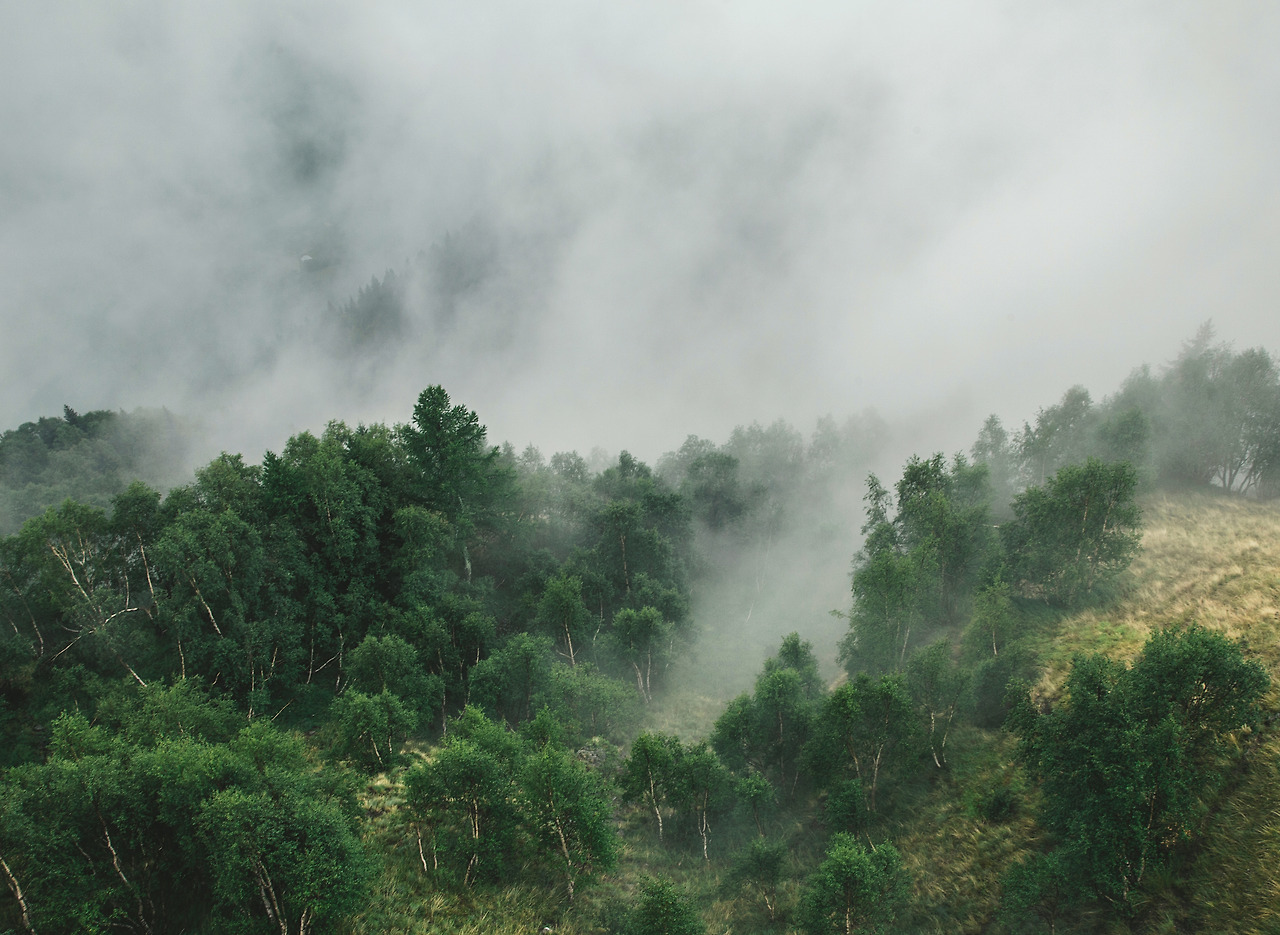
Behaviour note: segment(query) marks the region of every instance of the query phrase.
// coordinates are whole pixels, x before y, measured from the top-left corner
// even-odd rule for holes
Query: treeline
[[[1155,372],[1147,365],[1135,370],[1118,391],[1096,405],[1083,387],[1071,387],[1057,404],[1037,411],[1035,420],[1010,433],[996,416],[989,417],[972,449],[973,459],[989,466],[995,507],[999,516],[1017,491],[1043,482],[1062,467],[1095,457],[1103,461],[1128,461],[1147,481],[1164,486],[1217,488],[1264,497],[1280,496],[1280,371],[1269,352],[1260,347],[1237,352],[1228,344],[1215,342],[1212,326],[1206,323],[1173,362]]]
[[[110,511],[70,500],[28,521],[16,535],[0,540],[0,694],[7,797],[0,844],[18,922],[40,931],[78,930],[73,918],[108,920],[143,930],[218,929],[233,915],[247,925],[301,931],[329,925],[351,901],[326,881],[350,835],[351,805],[341,767],[381,772],[401,763],[407,737],[441,738],[458,751],[449,718],[491,718],[499,733],[536,720],[561,752],[598,735],[621,742],[663,680],[666,660],[688,639],[688,572],[692,519],[681,497],[628,454],[594,477],[577,454],[519,457],[488,444],[477,416],[433,386],[421,394],[410,423],[393,427],[330,425],[321,437],[301,433],[257,466],[223,454],[165,496],[138,482],[112,498]],[[237,829],[226,841],[244,857],[233,882],[187,886],[208,864],[167,864],[175,836],[195,855],[231,833],[223,819]],[[224,779],[203,775],[175,811],[154,814],[164,784],[152,774],[169,757],[213,758]],[[335,838],[291,824],[294,805],[271,785],[291,771]],[[41,830],[56,828],[64,845],[57,868],[47,860]],[[307,791],[320,761],[333,793]],[[80,809],[61,809],[67,785],[79,787]],[[304,746],[281,729],[306,729],[312,740]],[[217,811],[234,790],[237,811]]]
[[[62,417],[44,417],[0,433],[0,536],[13,534],[30,517],[36,516],[70,498],[105,509],[110,507],[111,498],[135,480],[166,487],[183,479],[189,446],[188,427],[167,411],[136,410],[131,413],[97,410],[81,414],[66,406]]]
[[[545,889],[572,906],[630,850],[650,848],[658,868],[698,864],[743,928],[789,923],[814,933],[872,929],[895,916],[916,925],[908,858],[892,843],[909,796],[949,777],[957,730],[976,743],[1007,723],[1019,738],[1026,775],[1039,786],[1041,846],[1004,879],[1001,925],[1103,912],[1128,918],[1141,910],[1142,881],[1193,835],[1233,753],[1224,738],[1254,720],[1267,677],[1235,644],[1193,626],[1158,634],[1128,668],[1097,656],[1077,660],[1060,699],[1032,698],[1041,647],[1061,614],[1114,596],[1139,545],[1141,485],[1192,483],[1262,496],[1274,481],[1276,371],[1265,352],[1232,353],[1204,332],[1159,376],[1142,370],[1099,407],[1077,389],[1011,437],[991,418],[969,456],[912,458],[891,487],[870,476],[836,685],[824,682],[812,646],[794,632],[781,641],[748,691],[728,703],[705,741],[653,730],[645,719],[694,636],[693,593],[736,562],[745,591],[766,592],[784,563],[775,550],[792,530],[832,523],[829,505],[883,445],[887,429],[873,417],[822,423],[808,441],[785,423],[738,428],[724,445],[692,437],[652,469],[625,452],[599,472],[578,455],[490,445],[478,417],[436,385],[420,394],[409,422],[302,433],[255,465],[225,453],[164,494],[108,465],[99,499],[62,500],[0,540],[0,871],[6,882],[0,924],[16,931],[339,931],[359,923],[390,863],[411,868],[418,890],[478,895],[505,884]],[[575,908],[581,930],[699,932],[703,906],[658,875]],[[123,416],[66,412],[0,438],[0,468],[30,479],[73,452],[81,464]],[[1013,790],[999,787],[975,799],[981,820],[999,824],[1017,808]],[[357,802],[379,775],[395,803],[376,816]]]

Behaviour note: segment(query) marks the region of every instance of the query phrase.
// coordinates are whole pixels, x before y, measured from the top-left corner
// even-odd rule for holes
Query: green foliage
[[[838,780],[831,784],[825,804],[825,815],[827,824],[830,829],[855,835],[863,834],[867,830],[868,822],[867,798],[861,780],[856,777]]]
[[[286,919],[302,931],[327,931],[364,905],[369,869],[354,826],[355,811],[338,774],[320,774],[299,740],[258,721],[222,741],[210,738],[226,731],[222,710],[204,711],[193,688],[178,686],[145,691],[134,705],[117,706],[112,716],[126,729],[113,733],[73,714],[56,722],[46,762],[10,769],[0,790],[5,805],[0,822],[0,850],[14,880],[20,880],[29,915],[28,928],[44,932],[96,931],[118,926],[147,931],[256,931]]]
[[[1021,627],[1021,622],[1013,602],[1011,585],[998,575],[994,580],[978,590],[974,596],[971,620],[964,633],[964,644],[965,654],[970,660],[979,661],[998,656],[1001,648],[1018,638]]]
[[[738,777],[735,784],[734,797],[740,809],[749,813],[759,834],[764,835],[763,819],[773,811],[776,805],[777,798],[775,789],[763,775],[750,769],[746,774]]]
[[[546,689],[538,698],[540,704],[549,708],[573,742],[584,742],[593,737],[603,737],[618,744],[631,734],[640,714],[638,694],[630,684],[604,675],[589,663],[581,663],[576,668],[557,662],[549,669]]]
[[[567,899],[572,903],[576,885],[584,876],[612,869],[616,860],[617,843],[612,821],[612,810],[605,784],[566,750],[548,744],[527,759],[520,773],[520,800],[534,837],[544,849],[555,854],[565,881]]]
[[[1239,647],[1217,634],[1194,626],[1184,631],[1164,631],[1153,636],[1131,668],[1099,656],[1077,657],[1067,682],[1067,700],[1048,714],[1038,714],[1025,698],[1009,721],[1022,740],[1022,754],[1043,786],[1043,821],[1063,841],[1064,856],[1079,884],[1125,911],[1131,910],[1134,891],[1150,868],[1163,865],[1176,845],[1192,836],[1203,813],[1202,796],[1220,780],[1214,754],[1221,750],[1226,733],[1251,723],[1269,680],[1261,666],[1243,659]]]
[[[350,689],[334,701],[330,712],[338,735],[333,748],[335,754],[365,772],[377,772],[389,770],[401,762],[400,748],[417,724],[417,715],[398,695],[384,689],[375,696]]]
[[[626,921],[625,932],[629,935],[705,935],[706,925],[689,897],[667,879],[647,879],[641,883],[638,897]]]
[[[759,836],[734,855],[722,888],[726,895],[732,896],[744,891],[749,892],[763,904],[770,922],[776,922],[778,911],[778,891],[787,857],[787,848],[780,842],[772,842]]]
[[[1034,426],[1025,424],[1016,441],[1023,466],[1023,480],[1026,485],[1043,485],[1048,477],[1067,465],[1083,461],[1092,454],[1094,434],[1098,416],[1089,393],[1084,387],[1078,385],[1069,389],[1058,404],[1038,411]]]
[[[868,481],[866,539],[854,562],[850,631],[840,644],[840,657],[850,674],[901,670],[912,647],[934,627],[957,623],[990,547],[987,468],[956,455],[949,467],[940,453],[927,461],[912,457],[896,487],[896,513],[889,517],[895,502],[873,474]]]
[[[629,755],[624,764],[621,783],[625,798],[629,801],[643,804],[654,813],[659,840],[664,838],[663,812],[670,809],[678,801],[680,794],[677,766],[683,753],[679,738],[645,730],[633,741]]]
[[[543,697],[550,679],[553,639],[549,637],[517,633],[502,647],[472,667],[470,678],[471,699],[491,716],[498,717],[513,726],[531,718],[535,709],[535,700]]]
[[[1058,923],[1079,899],[1078,881],[1074,879],[1061,851],[1053,851],[1046,853],[1032,855],[1010,869],[1002,880],[1000,912],[1001,920],[1018,932],[1020,923],[1029,918],[1035,917],[1052,932],[1056,931]]]
[[[562,573],[548,580],[537,606],[537,621],[557,642],[557,650],[573,666],[577,666],[577,659],[592,623],[592,617],[583,602],[583,583],[581,577]]]
[[[653,694],[655,661],[659,675],[664,668],[671,649],[673,627],[655,607],[645,607],[637,611],[627,608],[620,610],[613,619],[613,639],[621,656],[632,668],[635,674],[638,692],[646,703],[652,702]]]
[[[906,679],[908,688],[927,724],[926,734],[933,759],[939,770],[946,764],[946,745],[951,727],[968,686],[968,674],[957,667],[952,658],[952,650],[948,641],[942,640],[914,653],[907,666]]]
[[[189,440],[186,427],[169,412],[137,409],[131,413],[100,410],[80,414],[65,406],[63,417],[43,417],[0,434],[0,536],[14,535],[25,521],[59,505],[69,498],[91,506],[105,508],[133,482],[167,487],[184,478]]]
[[[455,876],[465,886],[481,879],[499,879],[515,856],[518,818],[512,805],[516,791],[515,778],[522,754],[517,741],[474,709],[465,710],[434,759],[416,763],[404,777],[406,803],[417,824],[428,831],[434,863]]]
[[[891,844],[886,843],[869,850],[851,835],[839,833],[832,836],[824,859],[817,871],[808,878],[800,907],[801,928],[810,935],[875,931],[892,920],[899,903],[905,899],[909,885],[900,854]]]
[[[1031,644],[1025,639],[1007,645],[1001,654],[985,660],[973,668],[970,683],[970,710],[973,723],[980,728],[993,729],[1001,727],[1010,713],[1012,702],[1009,696],[1010,685],[1015,682],[1033,680],[1039,660]]]
[[[915,711],[903,677],[886,675],[874,680],[864,674],[834,690],[824,703],[816,727],[813,741],[806,752],[806,758],[821,775],[842,778],[857,778],[865,789],[867,811],[875,812],[880,773],[896,747],[914,731]]]
[[[674,768],[679,800],[684,811],[691,816],[701,841],[704,860],[709,860],[709,841],[712,817],[731,809],[733,786],[732,777],[715,752],[705,741],[685,748],[674,764]]]
[[[789,798],[795,797],[801,779],[801,754],[811,735],[822,693],[822,688],[811,646],[793,633],[784,638],[778,655],[766,660],[752,695],[743,695],[731,702],[716,723],[710,738],[711,745],[726,766],[739,774],[751,769],[770,777],[776,788]]]
[[[1014,499],[1015,521],[1001,527],[1001,534],[1014,579],[1028,596],[1037,596],[1069,608],[1083,603],[1127,569],[1139,546],[1140,512],[1134,501],[1138,476],[1128,462],[1106,464],[1091,457],[1085,464],[1063,466],[1043,487],[1031,487]]]

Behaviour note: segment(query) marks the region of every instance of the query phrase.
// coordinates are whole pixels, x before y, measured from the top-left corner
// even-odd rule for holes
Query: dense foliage
[[[822,509],[883,433],[873,418],[821,424],[808,444],[785,423],[737,429],[723,446],[692,437],[652,469],[626,452],[591,469],[580,455],[490,445],[479,417],[435,385],[420,394],[408,423],[302,432],[257,464],[224,453],[166,492],[132,460],[103,455],[130,431],[154,433],[138,450],[169,449],[162,430],[110,412],[41,420],[0,436],[0,483],[30,495],[0,544],[0,927],[15,931],[321,932],[377,929],[372,912],[402,887],[480,907],[512,890],[545,892],[569,931],[703,932],[710,906],[731,906],[729,928],[867,932],[896,924],[948,930],[915,914],[919,865],[900,835],[926,796],[950,797],[982,827],[1029,822],[987,924],[1011,931],[1067,919],[1139,919],[1149,881],[1195,844],[1258,716],[1269,678],[1241,644],[1186,622],[1154,634],[1130,666],[1101,654],[1078,656],[1060,690],[1038,679],[1055,626],[1082,607],[1098,611],[1126,588],[1126,570],[1138,552],[1143,485],[1186,482],[1257,497],[1274,485],[1274,368],[1264,351],[1235,354],[1203,332],[1160,377],[1143,370],[1100,407],[1077,387],[1011,439],[993,416],[969,456],[911,458],[891,487],[870,476],[838,662],[793,631],[774,643],[749,688],[706,719],[706,738],[672,732],[668,699],[698,691],[709,665],[692,654],[695,600],[717,581],[742,586],[747,619],[782,564],[774,551],[795,529],[829,522]],[[389,278],[342,311],[351,323],[392,307],[397,283]],[[998,785],[976,788],[973,763],[1004,755]],[[999,746],[1005,718],[1020,742]]]

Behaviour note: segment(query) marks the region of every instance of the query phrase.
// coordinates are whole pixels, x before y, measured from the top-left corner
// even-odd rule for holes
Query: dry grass
[[[1249,649],[1275,673],[1280,672],[1280,648],[1275,638],[1280,628],[1280,505],[1218,495],[1186,493],[1154,495],[1143,503],[1145,529],[1140,554],[1134,562],[1121,598],[1110,608],[1084,611],[1063,620],[1046,653],[1047,670],[1040,690],[1054,696],[1062,686],[1074,653],[1102,652],[1119,659],[1132,659],[1153,630],[1173,624],[1197,623],[1245,641]]]

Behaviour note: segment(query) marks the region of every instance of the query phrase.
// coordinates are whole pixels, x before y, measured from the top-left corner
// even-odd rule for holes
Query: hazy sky
[[[628,448],[651,460],[692,433],[722,441],[734,424],[786,417],[807,432],[817,417],[875,407],[888,419],[937,417],[924,448],[966,447],[988,411],[1019,422],[1079,381],[1101,398],[1139,362],[1163,363],[1210,317],[1223,340],[1280,351],[1280,56],[1280,8],[1269,2],[914,2],[769,4],[744,2],[225,3],[0,3],[0,427],[62,410],[163,405],[205,419],[217,445],[252,456],[328,419],[405,421],[419,390],[434,382],[480,413],[493,439],[557,449]],[[439,284],[421,274],[410,291],[407,328],[397,339],[355,350],[335,344],[332,312],[371,278],[451,242],[473,276],[442,313]],[[324,257],[325,270],[301,269],[302,254]]]

